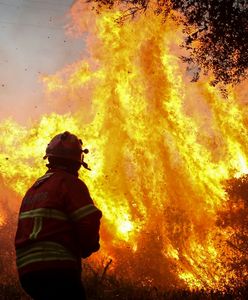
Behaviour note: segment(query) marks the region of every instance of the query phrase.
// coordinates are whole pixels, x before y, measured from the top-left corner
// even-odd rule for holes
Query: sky
[[[66,65],[74,62],[79,59],[84,49],[84,43],[83,38],[77,39],[67,36],[64,29],[70,20],[68,13],[73,1],[63,0],[0,0],[0,122],[4,119],[10,117],[21,123],[25,124],[27,120],[39,117],[42,113],[50,111],[47,103],[44,98],[44,90],[43,85],[39,78],[42,74],[52,74],[61,69]]]

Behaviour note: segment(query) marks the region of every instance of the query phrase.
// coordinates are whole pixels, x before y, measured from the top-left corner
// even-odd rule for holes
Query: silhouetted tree
[[[89,0],[87,1],[96,3],[95,8],[100,12],[103,8],[112,9],[115,4],[122,4],[123,13],[123,17],[134,16],[140,13],[145,13],[148,9],[152,9],[156,15],[162,15],[166,18],[170,11],[178,12],[181,14],[175,14],[176,21],[183,25],[185,36],[185,41],[182,46],[188,50],[189,56],[181,58],[189,64],[192,69],[198,70],[195,74],[193,80],[197,80],[201,71],[206,75],[210,70],[214,76],[212,83],[214,85],[220,82],[227,84],[231,83],[235,84],[247,77],[248,60],[248,4],[247,0],[210,0],[206,1],[190,0]]]
[[[221,228],[231,229],[232,234],[227,242],[230,247],[235,251],[236,255],[234,261],[232,261],[230,266],[240,277],[244,282],[248,282],[248,215],[248,175],[245,175],[239,178],[235,178],[231,179],[226,182],[226,190],[228,197],[228,199],[224,206],[223,211],[219,212],[217,223]]]

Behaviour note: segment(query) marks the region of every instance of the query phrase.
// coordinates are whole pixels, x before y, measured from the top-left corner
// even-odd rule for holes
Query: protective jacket
[[[62,169],[50,169],[47,173],[36,181],[26,194],[21,205],[17,230],[15,239],[17,266],[20,277],[26,273],[36,271],[50,269],[72,269],[81,270],[81,258],[85,258],[99,249],[99,233],[100,219],[102,215],[101,211],[95,206],[90,196],[87,186],[76,176]]]

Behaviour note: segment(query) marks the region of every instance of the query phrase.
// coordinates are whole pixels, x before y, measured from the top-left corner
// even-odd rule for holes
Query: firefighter
[[[48,157],[48,171],[33,184],[24,197],[20,209],[18,224],[15,240],[16,260],[19,277],[22,288],[34,299],[40,300],[61,299],[86,299],[85,292],[81,279],[81,258],[85,258],[99,250],[99,230],[102,213],[94,204],[85,183],[78,178],[78,171],[82,165],[89,170],[88,166],[84,161],[84,153],[88,153],[87,149],[82,149],[82,141],[67,131],[55,136],[48,145],[44,159]]]

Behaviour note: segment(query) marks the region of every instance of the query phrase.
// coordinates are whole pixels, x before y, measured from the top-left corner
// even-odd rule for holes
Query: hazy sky
[[[47,109],[42,93],[43,89],[42,85],[39,81],[39,74],[52,74],[67,64],[76,61],[80,56],[84,48],[84,44],[83,39],[73,39],[65,36],[64,27],[69,21],[68,11],[73,1],[63,0],[0,0],[0,121],[10,115],[20,122],[24,122],[31,114],[34,118]]]

